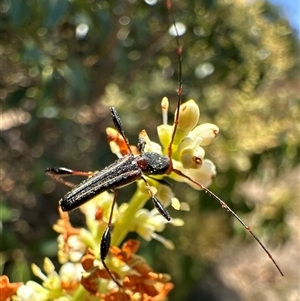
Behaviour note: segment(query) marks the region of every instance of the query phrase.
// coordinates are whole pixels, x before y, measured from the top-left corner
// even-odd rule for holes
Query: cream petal
[[[175,198],[172,198],[172,204],[171,204],[174,209],[176,210],[180,210],[180,202],[177,198],[173,197]],[[174,219],[170,220],[173,221],[173,220]]]
[[[184,220],[183,220],[179,218],[175,218],[173,219],[172,219],[170,223],[174,226],[183,226],[185,224]]]
[[[183,211],[190,211],[190,207],[188,203],[184,202],[181,202],[180,206],[180,210]]]
[[[184,169],[181,164],[177,161],[173,161],[173,167],[181,172],[188,177],[198,182],[204,186],[206,187],[210,185],[213,178],[216,174],[216,170],[215,166],[210,160],[206,159],[204,159],[202,164],[200,168],[196,169]],[[200,190],[202,190],[200,186],[192,182],[187,178],[178,175],[174,173],[171,173],[170,177],[176,181],[180,182],[184,182],[188,184],[195,189]]]
[[[152,238],[162,243],[166,248],[170,250],[174,250],[175,248],[175,247],[172,241],[171,241],[167,239],[162,236],[155,233],[153,233],[152,236]]]
[[[173,128],[173,126],[166,124],[162,124],[157,127],[157,131],[160,142],[163,146],[165,148],[167,148],[172,136]]]
[[[195,128],[193,130],[190,134],[190,135],[192,138],[196,138],[200,136],[202,138],[201,145],[201,146],[205,146],[208,145],[215,139],[219,132],[219,128],[215,125],[210,123],[205,123],[200,125],[199,125]]]
[[[144,239],[147,241],[150,241],[154,232],[154,231],[153,227],[151,227],[147,225],[144,225],[136,228],[136,232]]]
[[[19,300],[24,301],[37,301],[36,295],[34,289],[30,287],[25,285],[21,285],[17,290],[17,294],[21,299]]]
[[[179,153],[188,148],[193,148],[201,144],[202,140],[202,138],[200,137],[186,136],[179,144],[177,150],[178,154]]]
[[[197,146],[192,149],[186,149],[181,153],[180,160],[182,164],[185,169],[198,169],[202,164],[205,154],[205,152],[203,148],[199,146]]]
[[[216,169],[214,164],[209,160],[205,159],[203,162],[202,166],[198,169],[190,169],[187,174],[189,177],[207,187],[211,184],[213,178],[215,177],[216,173]],[[197,189],[202,189],[189,181],[185,183],[187,183],[193,187]]]
[[[149,136],[148,135],[145,130],[144,130],[140,132],[139,137],[143,139],[146,143],[144,151],[147,152],[154,152],[160,154],[162,153],[162,150],[161,145],[150,140]]]

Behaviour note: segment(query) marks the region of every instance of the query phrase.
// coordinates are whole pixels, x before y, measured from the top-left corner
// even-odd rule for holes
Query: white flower
[[[215,124],[208,123],[197,125],[200,115],[200,111],[194,100],[189,100],[189,101],[181,105],[177,129],[172,146],[172,164],[173,170],[177,170],[187,177],[171,172],[169,176],[173,179],[179,182],[185,182],[197,190],[201,189],[201,185],[205,186],[209,186],[213,178],[216,174],[216,169],[214,164],[209,160],[205,159],[205,152],[202,146],[206,146],[212,142],[216,137],[220,129]],[[163,124],[163,125],[158,126],[158,135],[163,147],[163,153],[168,155],[168,150],[174,129],[174,125]],[[162,106],[163,116],[166,115],[166,109],[169,105],[166,105],[167,100],[165,97],[162,102]],[[189,178],[201,184],[198,185],[187,178]]]

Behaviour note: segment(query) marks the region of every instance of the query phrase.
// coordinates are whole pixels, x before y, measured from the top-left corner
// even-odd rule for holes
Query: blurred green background
[[[220,134],[213,144],[206,148],[206,156],[216,164],[218,174],[210,189],[228,203],[251,227],[271,252],[286,275],[283,279],[264,253],[240,225],[218,203],[201,192],[192,190],[185,184],[173,183],[174,191],[179,200],[190,202],[191,212],[177,212],[170,209],[171,216],[184,218],[185,226],[178,228],[170,227],[162,234],[174,242],[177,250],[169,251],[157,242],[143,243],[140,252],[155,270],[171,274],[175,286],[169,300],[296,300],[299,295],[299,75],[299,40],[278,9],[263,1],[243,1],[173,0],[175,20],[185,24],[187,31],[180,39],[183,49],[183,99],[194,98],[201,108],[201,122],[212,122],[219,126]],[[177,66],[176,45],[168,32],[171,22],[163,1],[155,3],[132,0],[125,1],[5,0],[1,3],[1,69],[0,73],[1,121],[1,198],[0,209],[1,225],[1,273],[9,276],[12,281],[26,281],[31,279],[30,262],[40,265],[45,255],[56,261],[56,233],[51,229],[58,217],[57,202],[68,189],[44,175],[46,167],[63,166],[78,170],[100,170],[114,161],[106,140],[105,129],[112,124],[108,107],[115,106],[120,114],[126,134],[132,144],[136,144],[139,131],[145,128],[152,140],[157,140],[156,127],[161,123],[160,102],[163,96],[169,97],[172,114],[176,108]],[[120,192],[119,202],[128,200],[135,188],[133,184]],[[83,225],[84,221],[78,210],[71,214],[74,225]]]

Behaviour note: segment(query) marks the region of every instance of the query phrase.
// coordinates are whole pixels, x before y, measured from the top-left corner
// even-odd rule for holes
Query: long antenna
[[[172,146],[174,141],[177,128],[179,120],[179,111],[182,101],[182,52],[183,50],[181,44],[180,46],[179,37],[179,33],[176,24],[174,16],[172,12],[172,4],[171,0],[166,0],[166,5],[169,12],[169,15],[171,19],[171,21],[174,27],[175,35],[175,39],[177,46],[178,66],[178,76],[177,97],[177,106],[176,115],[174,121],[174,128],[169,146],[168,147],[168,157],[171,158],[172,156]]]
[[[203,185],[197,181],[194,180],[181,172],[181,171],[173,169],[172,171],[177,174],[189,180],[193,183],[195,184],[207,193],[207,194],[213,198],[218,201],[221,206],[221,207],[225,209],[235,217],[246,230],[247,230],[263,249],[267,254],[268,256],[272,261],[281,275],[284,276],[284,275],[280,268],[274,259],[271,254],[263,244],[258,238],[252,231],[248,225],[232,210],[229,206],[216,195],[211,191]]]
[[[230,207],[216,195],[211,191],[199,182],[191,178],[183,173],[179,170],[173,169],[172,162],[172,148],[176,133],[179,120],[179,112],[180,106],[182,102],[182,55],[183,49],[179,41],[179,33],[176,24],[174,16],[172,12],[172,4],[171,0],[166,0],[166,4],[172,23],[174,27],[175,35],[175,40],[177,45],[178,65],[178,76],[177,99],[177,109],[175,118],[173,131],[170,143],[168,147],[168,157],[170,158],[171,166],[168,173],[174,172],[178,175],[183,177],[195,184],[206,193],[213,198],[218,201],[222,208],[226,209],[232,216],[236,218],[239,222],[251,235],[261,247],[265,252],[271,260],[281,275],[284,276],[282,271],[274,259],[271,254],[250,228]]]

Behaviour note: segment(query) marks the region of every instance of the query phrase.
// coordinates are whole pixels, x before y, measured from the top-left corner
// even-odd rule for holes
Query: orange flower
[[[116,129],[109,127],[106,129],[107,138],[112,152],[118,156],[119,157],[125,156],[125,155],[129,153],[129,150],[126,143],[121,135]],[[139,152],[136,146],[132,145],[130,145],[130,150],[131,150],[133,154],[139,154]]]
[[[20,282],[16,283],[11,283],[10,284],[9,279],[6,275],[2,275],[1,277],[0,275],[0,301],[7,301],[15,294],[17,290],[23,283]]]
[[[67,248],[67,242],[70,236],[75,235],[79,235],[80,230],[73,227],[72,226],[69,219],[69,214],[65,212],[64,213],[60,207],[59,208],[60,219],[57,222],[57,223],[53,225],[53,229],[58,233],[62,234]],[[64,250],[67,252],[68,252],[68,250]]]
[[[100,268],[95,265],[95,257],[92,251],[85,255],[82,260],[82,265],[89,275],[82,277],[81,283],[90,293],[100,297],[102,301],[111,300],[130,300],[153,301],[160,301],[165,300],[168,294],[174,287],[170,281],[170,276],[166,274],[155,273],[142,257],[136,255],[140,245],[140,242],[133,240],[129,240],[120,248],[113,246],[110,247],[110,252],[113,257],[118,259],[127,267],[126,274],[123,278],[123,282],[122,287],[115,286],[105,294],[101,293],[98,293],[101,282],[104,279],[110,279],[110,277],[104,269]],[[116,275],[118,280],[121,277]]]

